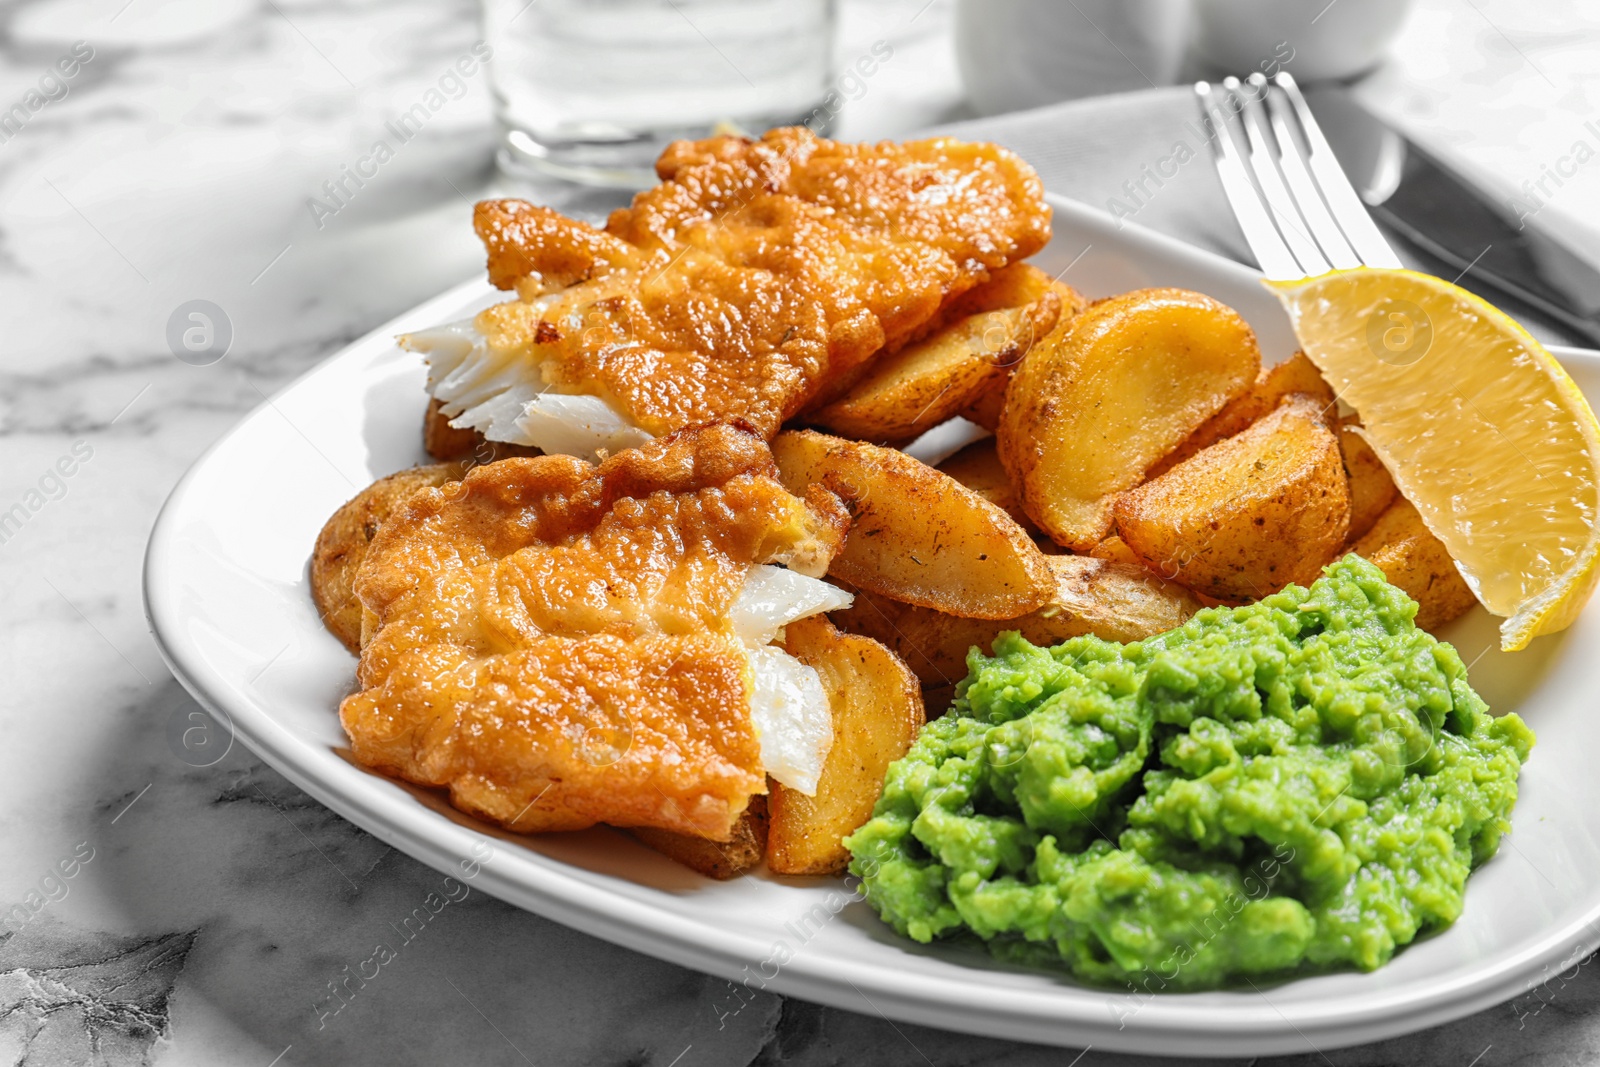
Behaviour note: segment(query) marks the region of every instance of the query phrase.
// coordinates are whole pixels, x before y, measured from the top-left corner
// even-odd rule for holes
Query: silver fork
[[[1333,154],[1292,76],[1282,71],[1269,80],[1258,72],[1244,81],[1228,76],[1219,88],[1203,81],[1194,86],[1210,127],[1219,176],[1244,235],[1267,278],[1292,280],[1356,266],[1401,267],[1401,262],[1377,228]],[[1244,148],[1236,141],[1235,126],[1244,130]]]

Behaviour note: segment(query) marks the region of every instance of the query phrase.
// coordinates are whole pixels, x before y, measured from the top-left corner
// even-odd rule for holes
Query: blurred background
[[[483,253],[469,226],[471,202],[489,193],[522,195],[594,220],[622,202],[657,137],[794,120],[848,141],[892,138],[940,127],[1026,146],[1051,189],[1238,259],[1248,258],[1200,141],[1187,132],[1191,79],[1286,69],[1305,82],[1348,84],[1353,99],[1477,183],[1512,219],[1528,217],[1592,252],[1600,241],[1600,5],[1582,0],[816,0],[593,0],[285,0],[9,0],[0,14],[0,507],[23,498],[60,455],[92,451],[66,489],[0,542],[0,731],[0,900],[16,900],[78,840],[96,841],[97,857],[26,940],[0,940],[0,1062],[202,1063],[423,1062],[655,1063],[752,1063],[1063,1063],[1072,1055],[959,1037],[764,997],[727,1029],[706,1009],[721,984],[589,939],[473,894],[430,962],[478,977],[473,998],[508,1031],[498,1036],[435,984],[400,979],[331,1035],[316,1027],[311,992],[356,951],[337,947],[358,919],[421,895],[438,877],[323,810],[240,747],[206,768],[175,761],[161,736],[168,719],[194,708],[161,664],[140,610],[140,564],[149,527],[173,483],[206,446],[281,385],[385,320],[482,270]],[[1467,1063],[1495,1043],[1535,1062],[1593,1062],[1584,1023],[1600,1002],[1590,967],[1535,1024],[1507,1005],[1441,1031],[1332,1055],[1331,1063]],[[1185,137],[1203,153],[1155,191],[1138,179]],[[181,337],[195,301],[210,310],[200,356]],[[656,21],[630,44],[628,8]]]

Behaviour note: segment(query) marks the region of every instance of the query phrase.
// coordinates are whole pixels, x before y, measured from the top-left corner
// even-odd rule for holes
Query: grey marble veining
[[[145,536],[170,486],[207,445],[271,392],[349,340],[482,268],[466,205],[492,185],[487,94],[480,73],[331,218],[307,206],[478,38],[474,5],[465,1],[49,0],[0,7],[0,109],[26,96],[81,41],[90,51],[64,90],[0,144],[0,512],[21,501],[28,516],[0,545],[0,911],[23,915],[0,940],[0,1064],[199,1064],[496,1063],[698,1066],[759,1064],[1128,1064],[1157,1061],[1018,1045],[887,1022],[864,1003],[855,1014],[761,993],[739,1013],[718,1018],[726,983],[598,941],[461,887],[326,811],[238,745],[205,767],[169,742],[197,709],[163,667],[146,630],[138,589]],[[1516,186],[1591,109],[1596,28],[1557,33],[1579,4],[1425,3],[1395,63],[1365,88]],[[1528,996],[1449,1026],[1373,1046],[1260,1061],[1289,1064],[1576,1064],[1600,1061],[1600,985],[1590,964]],[[866,96],[839,118],[844,136],[877,137],[962,117],[943,3],[847,2],[846,33],[861,43],[891,35],[898,50]],[[235,334],[227,357],[203,368],[175,360],[164,341],[168,315],[193,298],[221,305]],[[1600,166],[1550,198],[1550,208],[1595,222]],[[598,215],[608,198],[542,190],[572,210]],[[1487,127],[1458,106],[1464,99],[1492,114]]]

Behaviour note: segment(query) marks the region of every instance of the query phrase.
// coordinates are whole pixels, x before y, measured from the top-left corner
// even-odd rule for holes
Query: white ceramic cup
[[[1300,82],[1348,78],[1367,70],[1382,60],[1411,7],[1410,0],[1276,0],[1195,0],[1195,52],[1222,71],[1244,77],[1261,70],[1270,73],[1286,66]]]
[[[1040,106],[1058,101],[1167,84],[1177,78],[1188,38],[1189,0],[958,0],[954,28],[956,56],[971,105],[983,115]]]

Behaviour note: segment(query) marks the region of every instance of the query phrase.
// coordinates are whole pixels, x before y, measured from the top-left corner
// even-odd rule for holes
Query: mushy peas
[[[1173,631],[1125,646],[1086,635],[1043,650],[1008,632],[995,642],[993,658],[973,652],[953,712],[929,724],[906,757],[891,766],[873,818],[846,841],[870,903],[895,930],[921,942],[970,932],[1001,959],[1067,968],[1080,978],[1148,990],[1209,988],[1246,976],[1348,965],[1373,970],[1425,930],[1448,925],[1461,913],[1468,872],[1494,854],[1517,797],[1517,777],[1535,738],[1516,714],[1494,718],[1471,687],[1459,654],[1412,625],[1416,605],[1367,561],[1349,555],[1308,589],[1292,586],[1249,607],[1206,609]]]

